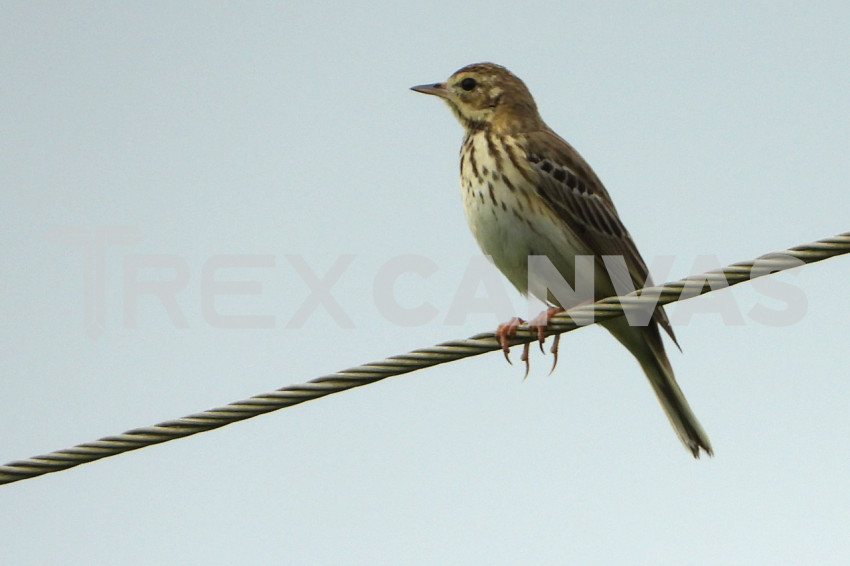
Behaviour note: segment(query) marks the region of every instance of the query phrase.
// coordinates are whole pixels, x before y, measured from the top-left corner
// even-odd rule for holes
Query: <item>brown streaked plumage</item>
[[[533,98],[525,84],[505,68],[491,63],[478,63],[459,69],[446,82],[412,87],[416,91],[437,96],[445,100],[466,131],[461,150],[461,184],[465,212],[472,231],[482,249],[520,292],[538,295],[539,287],[529,285],[529,256],[545,256],[572,289],[580,289],[583,283],[592,284],[594,300],[618,294],[617,289],[652,285],[646,265],[619,216],[605,187],[584,159],[542,121]],[[632,326],[622,317],[600,323],[636,356],[679,438],[696,458],[702,450],[711,455],[711,444],[677,384],[659,332],[661,326],[675,342],[675,337],[662,308],[658,307],[646,326]],[[532,322],[536,327],[544,327],[553,313],[578,303],[566,304],[546,288],[538,298],[554,306]],[[515,319],[496,332],[505,348],[520,319]],[[625,270],[607,270],[601,256],[622,256]],[[583,264],[576,256],[593,256],[592,264]],[[575,267],[591,265],[586,271]],[[552,349],[557,354],[557,339]]]

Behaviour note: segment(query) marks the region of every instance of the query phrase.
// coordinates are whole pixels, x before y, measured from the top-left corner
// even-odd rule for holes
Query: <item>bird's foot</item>
[[[499,325],[495,333],[496,339],[500,345],[508,363],[512,363],[509,357],[509,341],[515,337],[517,328],[526,322],[516,316],[507,322]],[[556,314],[565,310],[559,307],[550,307],[529,322],[529,331],[537,332],[539,345],[542,353],[545,340],[545,331],[551,318]],[[530,368],[529,354],[530,344],[526,343],[524,347],[520,360],[525,363],[526,371],[523,379],[527,378]],[[554,359],[550,374],[554,371],[558,358],[558,350],[560,335],[556,335],[549,351],[554,355]]]
[[[507,361],[510,365],[512,363],[509,357],[510,339],[514,338],[518,327],[526,322],[522,318],[514,317],[507,322],[499,325],[495,333],[496,338],[501,347]],[[526,372],[523,379],[527,378],[530,369],[529,354],[529,345],[527,342],[523,347],[523,351],[520,360],[525,363]]]
[[[517,329],[520,325],[524,324],[524,320],[515,316],[507,322],[499,325],[495,333],[495,337],[500,345],[503,352],[508,363],[512,363],[509,357],[510,340],[515,337]]]
[[[549,307],[529,322],[529,328],[532,332],[536,331],[538,335],[538,341],[541,352],[545,353],[543,349],[545,338],[545,331],[552,317],[556,314],[564,311],[565,309],[558,307]],[[550,351],[554,357],[553,364],[550,372],[550,376],[557,364],[560,335],[555,335]]]

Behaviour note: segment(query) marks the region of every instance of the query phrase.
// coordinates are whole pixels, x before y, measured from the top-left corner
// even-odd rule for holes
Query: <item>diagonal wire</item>
[[[289,386],[220,407],[64,449],[0,466],[0,485],[62,470],[110,456],[218,428],[239,421],[398,375],[501,349],[493,333],[482,333],[467,339],[454,340],[319,377],[306,383]],[[553,317],[546,330],[549,335],[567,332],[588,324],[623,315],[629,317],[651,312],[656,306],[690,298],[772,273],[819,261],[850,252],[850,231],[836,236],[763,256],[751,261],[736,263],[724,268],[654,287],[647,287],[622,296],[603,299],[595,303],[574,308]],[[538,338],[524,324],[518,330],[512,345],[530,343]]]

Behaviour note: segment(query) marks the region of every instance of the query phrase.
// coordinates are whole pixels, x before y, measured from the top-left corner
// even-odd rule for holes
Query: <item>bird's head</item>
[[[506,133],[528,130],[542,125],[533,97],[524,83],[504,67],[491,63],[480,63],[467,66],[457,71],[443,83],[428,84],[411,87],[414,91],[437,96],[444,99],[464,127],[469,131],[492,129]]]

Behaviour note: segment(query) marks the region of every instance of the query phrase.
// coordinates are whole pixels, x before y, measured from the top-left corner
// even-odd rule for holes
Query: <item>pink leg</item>
[[[495,333],[496,338],[501,347],[507,361],[511,363],[509,356],[510,340],[515,337],[518,327],[525,322],[517,316],[507,322],[499,325]],[[559,307],[550,307],[529,322],[529,330],[537,332],[540,349],[545,353],[543,349],[546,328],[554,315],[565,310]],[[555,356],[550,374],[554,371],[557,364],[560,335],[556,335],[549,351]],[[530,344],[525,344],[520,360],[525,363],[526,370],[524,379],[527,378],[530,368],[529,354]]]
[[[538,341],[542,353],[545,339],[545,331],[552,317],[556,314],[564,311],[564,309],[559,307],[550,307],[529,322],[529,327],[532,331],[536,330],[538,334]],[[558,351],[560,335],[554,336],[553,344],[550,350],[554,357],[553,365],[550,371],[550,375],[554,370],[558,360]]]
[[[512,363],[509,357],[509,341],[516,335],[516,331],[519,326],[525,322],[525,321],[515,316],[507,322],[499,325],[495,333],[495,337],[501,346],[506,359],[508,363]],[[529,354],[529,344],[525,344],[523,348],[523,352],[521,356],[521,361],[525,363],[526,369],[524,380],[527,377],[530,369]]]
[[[517,328],[525,322],[518,317],[514,317],[507,322],[499,325],[495,333],[496,338],[501,347],[507,361],[511,363],[509,356],[509,342],[516,334]]]

